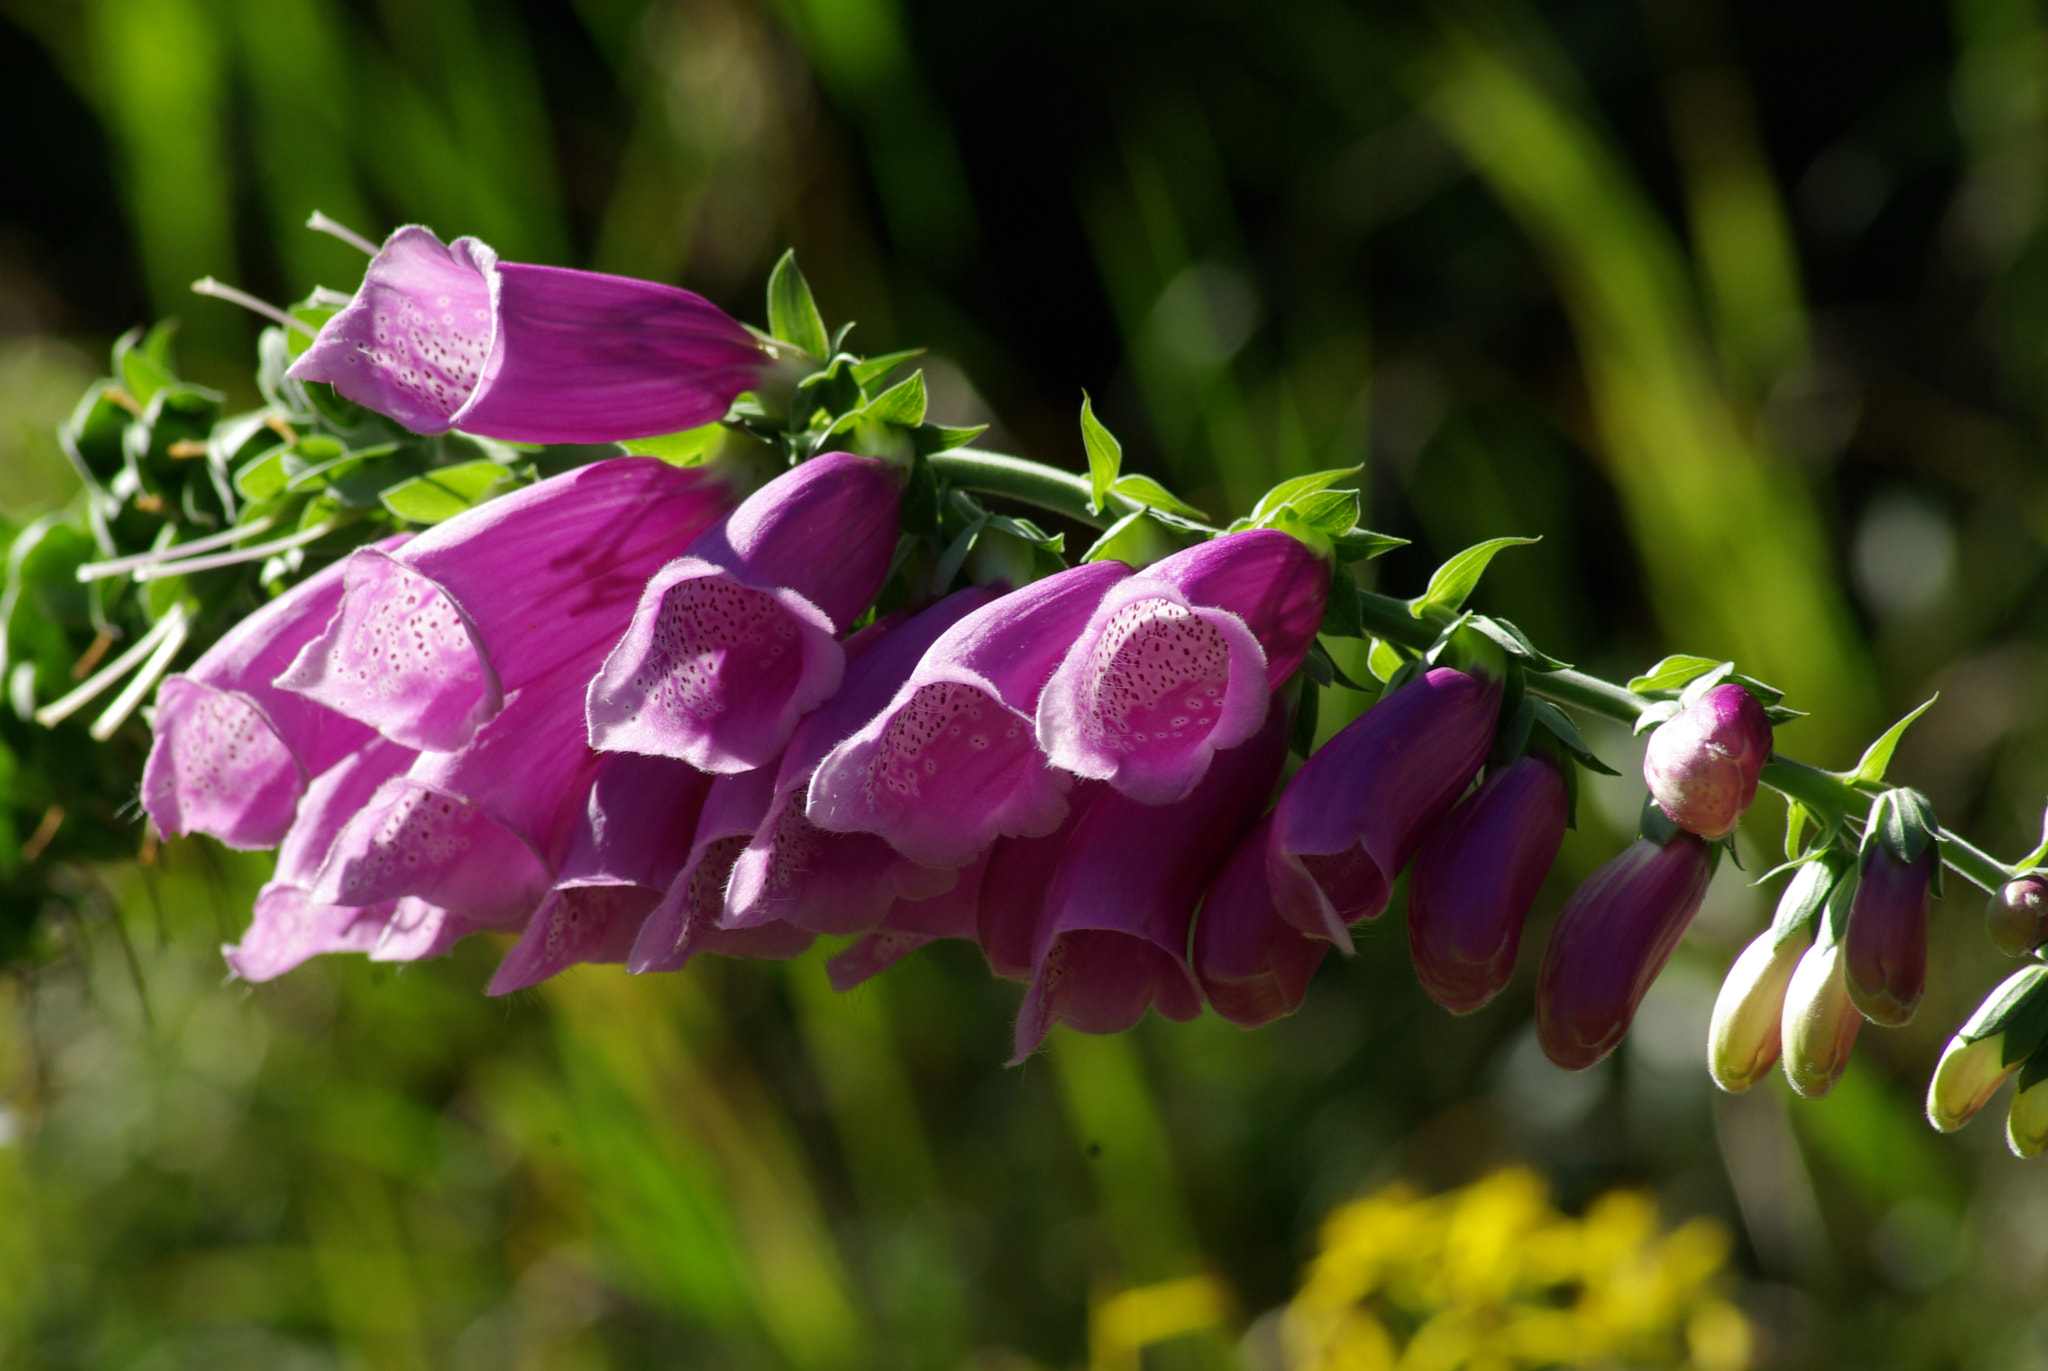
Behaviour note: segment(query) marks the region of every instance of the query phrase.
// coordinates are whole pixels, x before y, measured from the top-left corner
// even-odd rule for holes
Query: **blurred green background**
[[[869,353],[926,344],[935,418],[996,425],[987,445],[1077,467],[1084,386],[1133,459],[1215,513],[1238,513],[1281,475],[1362,463],[1374,526],[1415,540],[1370,573],[1407,595],[1443,556],[1485,536],[1543,534],[1502,561],[1479,596],[1562,658],[1624,677],[1671,650],[1733,656],[1815,714],[1780,734],[1785,751],[1839,767],[1885,722],[1939,688],[1892,774],[1929,792],[1945,820],[2008,857],[2032,845],[2048,780],[2048,16],[2027,0],[1795,5],[1642,0],[1382,6],[1125,0],[0,0],[0,507],[15,522],[70,493],[51,431],[128,326],[176,314],[185,373],[250,402],[255,321],[186,289],[211,274],[278,301],[356,284],[361,256],[300,226],[315,207],[373,236],[408,220],[484,238],[506,256],[676,280],[753,319],[768,267],[793,244],[825,308]],[[1769,904],[1731,868],[1617,1057],[1577,1078],[1546,1065],[1527,1024],[1532,964],[1494,1007],[1452,1020],[1413,985],[1398,906],[1319,977],[1300,1015],[1253,1035],[1210,1020],[1096,1040],[1063,1033],[1024,1069],[1002,1069],[1017,994],[960,947],[928,951],[850,997],[830,993],[815,955],[783,969],[707,961],[667,978],[590,967],[505,1002],[481,997],[496,947],[398,971],[335,957],[258,988],[225,982],[217,945],[238,935],[263,862],[181,841],[156,864],[72,871],[43,962],[0,982],[0,1365],[95,1368],[990,1367],[1110,1365],[1089,1318],[1115,1291],[1205,1273],[1223,1295],[1211,1327],[1144,1353],[1148,1366],[1256,1365],[1331,1206],[1396,1177],[1432,1190],[1525,1162],[1571,1207],[1624,1182],[1726,1226],[1763,1366],[2029,1367],[2048,1363],[2048,1170],[2006,1156],[1994,1119],[1941,1141],[1918,1118],[1938,1046],[2000,972],[1960,881],[1938,906],[1932,990],[1910,1030],[1864,1033],[1851,1074],[1826,1102],[1713,1095],[1700,1052],[1716,979]],[[1595,784],[1531,934],[1634,826],[1637,784]],[[1769,868],[1779,814],[1761,803],[1744,830],[1747,869]],[[1625,773],[1640,751],[1612,730],[1594,742]]]

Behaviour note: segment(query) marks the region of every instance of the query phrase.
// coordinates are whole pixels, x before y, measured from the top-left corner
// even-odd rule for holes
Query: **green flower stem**
[[[1111,493],[1104,513],[1093,512],[1091,488],[1087,478],[1012,456],[962,447],[927,458],[939,479],[960,489],[1015,500],[1095,528],[1104,528],[1142,506],[1128,498]],[[1763,783],[1804,805],[1823,822],[1834,820],[1857,832],[1879,787],[1855,787],[1834,774],[1775,753],[1762,772]],[[1607,680],[1568,669],[1549,673],[1529,672],[1527,690],[1540,697],[1632,725],[1651,701]],[[1439,612],[1417,619],[1404,600],[1362,590],[1359,597],[1360,622],[1368,633],[1419,652],[1431,646],[1452,617]],[[2012,876],[2009,868],[1948,830],[1942,831],[1942,853],[1946,864],[1970,882],[1993,892]]]

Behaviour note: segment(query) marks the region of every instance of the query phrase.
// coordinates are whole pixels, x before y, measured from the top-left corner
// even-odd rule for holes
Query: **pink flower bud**
[[[1844,959],[1847,988],[1858,1009],[1871,1021],[1886,1026],[1900,1026],[1911,1020],[1926,986],[1928,895],[1938,855],[1932,845],[1911,862],[1903,862],[1882,844],[1873,844],[1867,854],[1849,913]]]
[[[1994,945],[2007,956],[2024,956],[2048,939],[2048,877],[2030,872],[2004,885],[1986,911],[1987,931]]]
[[[1754,798],[1761,772],[1772,751],[1772,727],[1761,703],[1744,687],[1730,683],[1716,686],[1653,733],[1644,760],[1644,777],[1653,797],[1666,814],[1683,829],[1709,839],[1720,839],[1732,833]]]

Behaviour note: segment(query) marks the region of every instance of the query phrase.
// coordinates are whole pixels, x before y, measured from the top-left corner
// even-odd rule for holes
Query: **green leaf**
[[[1154,479],[1140,474],[1118,476],[1112,487],[1115,493],[1146,507],[1162,510],[1195,520],[1206,520],[1208,516],[1202,511],[1182,501]]]
[[[1600,774],[1615,776],[1622,774],[1606,764],[1594,754],[1575,723],[1559,708],[1550,702],[1532,698],[1533,718],[1535,723],[1547,730],[1584,767]]]
[[[790,249],[778,262],[769,279],[767,308],[770,332],[778,340],[791,345],[821,361],[831,353],[829,336],[811,291],[796,263],[794,250]]]
[[[695,467],[716,455],[723,445],[727,431],[722,423],[714,422],[691,429],[664,435],[624,441],[620,445],[628,454],[654,457],[678,467]]]
[[[1806,828],[1812,821],[1811,813],[1803,803],[1795,799],[1787,799],[1785,854],[1788,861],[1798,861],[1806,854],[1802,842]]]
[[[1508,620],[1473,614],[1467,621],[1471,626],[1491,639],[1511,655],[1522,661],[1528,669],[1540,672],[1551,672],[1567,669],[1570,664],[1551,657],[1537,649],[1524,633]]]
[[[1083,439],[1088,459],[1091,485],[1091,512],[1100,515],[1107,507],[1108,498],[1119,479],[1122,451],[1120,443],[1094,415],[1090,398],[1084,390],[1080,418]]]
[[[1408,660],[1399,649],[1385,639],[1375,638],[1368,652],[1367,665],[1371,674],[1383,684],[1389,682],[1395,674]]]
[[[1632,735],[1637,736],[1674,718],[1682,709],[1676,700],[1666,700],[1650,706],[1639,713],[1632,727]]]
[[[1437,569],[1423,595],[1410,602],[1410,610],[1414,617],[1422,618],[1434,611],[1456,612],[1474,589],[1493,557],[1508,547],[1537,543],[1539,538],[1505,537],[1486,541],[1460,552]]]
[[[286,460],[291,451],[290,444],[279,443],[243,465],[235,474],[234,485],[238,493],[247,501],[258,504],[282,492],[292,473],[287,469]]]
[[[1148,509],[1140,509],[1118,519],[1081,557],[1083,563],[1112,559],[1123,561],[1135,567],[1146,566],[1182,549],[1187,543],[1185,533]]]
[[[1875,784],[1882,781],[1894,752],[1906,729],[1939,699],[1938,693],[1897,722],[1867,748],[1858,764],[1849,771],[1834,774],[1851,785]]]
[[[1289,479],[1270,489],[1255,506],[1246,523],[1257,524],[1281,508],[1299,501],[1307,496],[1330,488],[1360,472],[1362,467],[1354,467],[1324,470]]]
[[[980,536],[991,520],[984,514],[975,520],[953,540],[939,560],[933,574],[932,584],[937,593],[943,594],[950,588]]]
[[[1359,514],[1359,497],[1356,491],[1318,491],[1305,496],[1285,506],[1302,522],[1333,539],[1355,528]]]
[[[1699,676],[1725,665],[1720,659],[1681,654],[1668,656],[1650,669],[1648,673],[1629,680],[1627,688],[1632,692],[1643,694],[1680,689]]]
[[[487,459],[439,469],[405,481],[381,493],[381,502],[394,515],[420,524],[435,524],[461,513],[477,504],[495,486],[511,477],[506,468]]]
[[[857,383],[864,388],[868,385],[879,380],[901,365],[925,353],[925,348],[914,348],[882,355],[852,364],[851,372]]]
[[[1801,864],[1780,896],[1771,927],[1774,947],[1781,946],[1788,940],[1809,929],[1827,905],[1829,897],[1851,865],[1848,858],[1840,852],[1832,852]]]
[[[2039,845],[2015,864],[2014,869],[2016,875],[2032,871],[2048,858],[2048,814],[2044,814],[2043,836]]]
[[[927,423],[918,426],[911,434],[914,450],[922,457],[964,446],[972,442],[988,429],[988,424],[968,426],[946,426]]]
[[[861,414],[870,421],[887,423],[905,428],[915,428],[923,422],[927,403],[923,373],[920,371],[885,391],[863,407]]]
[[[2012,974],[1989,994],[1955,1035],[1964,1041],[1974,1042],[2003,1033],[2008,1034],[2001,1065],[2008,1065],[2035,1052],[2048,1034],[2048,966],[2033,963]]]
[[[140,329],[132,330],[117,341],[114,350],[114,374],[139,405],[147,406],[161,388],[174,383],[177,379],[169,361],[169,340],[175,325],[164,322],[158,324],[145,336]]]
[[[1333,547],[1338,560],[1352,562],[1376,558],[1395,548],[1408,545],[1409,540],[1394,537],[1355,527],[1333,538]]]

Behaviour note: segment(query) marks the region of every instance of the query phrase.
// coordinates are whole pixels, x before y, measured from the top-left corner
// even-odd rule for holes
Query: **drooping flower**
[[[1169,1019],[1186,1020],[1199,1015],[1203,996],[1188,963],[1189,930],[1197,902],[1221,863],[1264,807],[1284,762],[1289,710],[1276,704],[1257,734],[1239,746],[1221,751],[1190,796],[1173,804],[1151,805],[1112,789],[1098,797],[1074,829],[1059,857],[1037,919],[1033,950],[1033,979],[1017,1020],[1012,1064],[1029,1057],[1056,1021],[1089,1033],[1113,1033],[1132,1027],[1152,1005]]]
[[[1786,989],[1783,1010],[1782,1063],[1788,1083],[1801,1095],[1815,1099],[1828,1093],[1845,1070],[1863,1018],[1851,1000],[1844,972],[1843,942],[1831,933],[1832,920],[1823,918],[1813,945],[1802,954]]]
[[[1216,754],[1254,735],[1265,720],[1269,695],[1299,666],[1321,621],[1330,579],[1329,563],[1294,537],[1270,528],[1223,535],[1166,558],[1109,590],[1040,695],[1036,723],[1040,745],[1053,765],[1100,780],[1145,803],[1170,803],[1190,795]]]
[[[765,767],[753,771],[717,776],[707,791],[687,856],[657,906],[647,915],[626,960],[630,973],[679,970],[701,952],[779,960],[799,955],[815,940],[812,933],[778,921],[747,929],[728,929],[720,926],[731,869],[765,817],[774,792],[775,768]]]
[[[552,884],[548,868],[537,853],[475,806],[403,776],[385,781],[343,826],[326,854],[309,896],[316,904],[369,906],[412,895],[473,926],[520,929]]]
[[[1987,908],[1987,931],[1994,945],[2008,956],[2025,956],[2048,939],[2048,876],[2030,872],[2005,884]]]
[[[587,706],[590,740],[598,748],[673,756],[717,774],[763,767],[781,751],[799,719],[837,689],[844,663],[838,637],[873,598],[887,573],[897,541],[902,478],[889,463],[845,453],[827,453],[773,480],[647,582],[629,626],[590,685]]]
[[[1562,844],[1570,809],[1565,782],[1554,760],[1531,753],[1492,773],[1474,794],[1456,807],[1431,831],[1416,858],[1408,893],[1408,934],[1417,976],[1427,994],[1453,1013],[1472,1013],[1493,998],[1510,980],[1526,916]]]
[[[1500,687],[1494,679],[1438,666],[1388,694],[1313,754],[1289,783],[1276,807],[1267,850],[1267,875],[1279,914],[1301,931],[1350,949],[1349,924],[1381,914],[1393,883],[1428,834],[1467,787],[1493,743]]]
[[[883,972],[917,948],[942,939],[976,939],[979,901],[990,857],[986,852],[967,867],[959,870],[953,888],[925,899],[898,899],[880,923],[826,962],[828,979],[835,990],[844,992]]]
[[[1554,1063],[1567,1070],[1584,1070],[1604,1059],[1623,1038],[1643,997],[1662,970],[1702,904],[1714,866],[1711,845],[1682,829],[1662,844],[1642,837],[1590,876],[1572,896],[1556,922],[1541,965],[1535,997],[1539,1044]]]
[[[1797,935],[1780,940],[1773,929],[1765,929],[1736,959],[1723,983],[1712,1012],[1708,1038],[1708,1067],[1718,1087],[1733,1094],[1746,1091],[1766,1074],[1781,1054],[1785,1000],[1793,974],[1811,942]]]
[[[1035,837],[1006,837],[997,840],[990,850],[977,912],[976,937],[994,975],[1027,984],[1032,980],[1037,933],[1047,894],[1061,856],[1089,809],[1109,790],[1101,781],[1081,781],[1068,793],[1068,815],[1052,833]]]
[[[1851,998],[1864,1016],[1887,1027],[1909,1023],[1922,996],[1926,978],[1928,902],[1938,852],[1932,844],[1912,861],[1902,861],[1882,842],[1872,842],[1864,855],[1843,941],[1846,982]]]
[[[236,849],[272,848],[284,838],[308,783],[375,736],[368,727],[271,683],[308,642],[320,633],[342,598],[344,566],[336,562],[243,619],[186,671],[168,676],[158,688],[152,748],[143,773],[141,803],[160,831],[170,836],[203,831]],[[400,536],[378,545],[387,552],[406,541]]]
[[[713,778],[677,760],[629,753],[595,754],[587,797],[572,821],[556,868],[554,885],[495,974],[487,993],[501,994],[536,984],[578,962],[625,962],[642,925],[669,889],[687,856]]]
[[[1950,1040],[1930,1081],[1926,1109],[1929,1121],[1939,1132],[1955,1132],[1977,1114],[2005,1081],[2019,1072],[2027,1060],[2024,1047],[2014,1053],[2008,1039],[2013,1015],[2022,1005],[2048,991],[2048,967],[2037,964],[2015,973],[1997,988]]]
[[[1205,996],[1218,1014],[1244,1028],[1256,1028],[1299,1009],[1313,974],[1333,945],[1328,940],[1308,937],[1278,915],[1266,876],[1265,857],[1271,818],[1269,814],[1240,841],[1205,895],[1194,928],[1193,969]]]
[[[989,599],[989,591],[975,587],[959,591],[903,620],[873,626],[856,637],[869,639],[850,660],[838,692],[798,724],[776,770],[775,788],[762,822],[734,866],[726,896],[723,926],[739,930],[779,919],[824,934],[855,934],[875,928],[899,901],[932,899],[953,887],[959,872],[913,862],[875,834],[830,832],[819,827],[806,816],[806,798],[818,765],[851,732],[870,720],[897,691],[934,641]]]
[[[1678,827],[1714,840],[1732,833],[1754,798],[1762,770],[1772,751],[1773,729],[1759,699],[1740,684],[1725,683],[1712,688],[1653,733],[1645,754],[1644,776],[1653,798]]]
[[[449,751],[461,747],[502,707],[507,694],[570,661],[580,662],[586,679],[628,625],[647,579],[733,507],[734,492],[715,470],[677,468],[649,458],[615,458],[594,463],[495,499],[435,526],[398,550],[362,549],[347,561],[340,610],[278,678],[278,685],[376,728],[390,738],[423,750]]]
[[[888,704],[821,761],[810,786],[807,812],[812,822],[827,831],[876,833],[910,858],[934,866],[959,866],[1000,836],[1039,837],[1056,829],[1066,816],[1069,777],[1052,767],[1038,748],[1033,713],[1047,681],[1110,587],[1131,574],[1120,562],[1102,561],[1075,567],[1029,585],[969,614],[935,642]]]
[[[753,387],[773,360],[747,330],[701,296],[674,287],[591,272],[500,261],[492,249],[467,236],[445,246],[426,228],[406,225],[393,233],[375,256],[353,301],[324,325],[312,345],[288,370],[293,379],[329,382],[343,395],[420,433],[461,431],[517,443],[601,443],[677,432],[721,419],[739,394]]]

